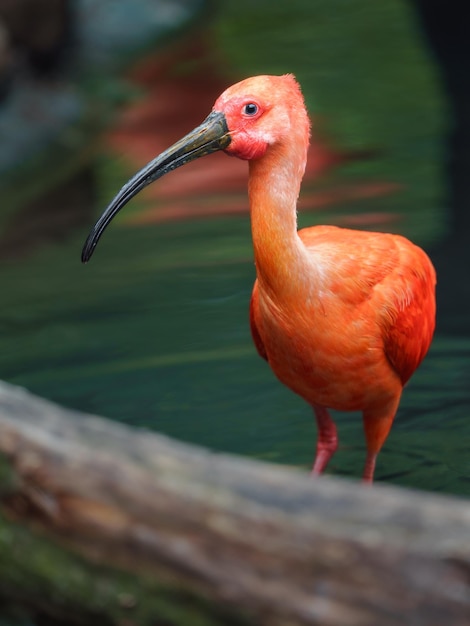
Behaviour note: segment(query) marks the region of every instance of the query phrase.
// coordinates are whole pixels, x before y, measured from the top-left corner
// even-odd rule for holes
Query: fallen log
[[[329,478],[314,480],[298,471],[216,453],[99,418],[68,410],[1,382],[0,405],[0,597],[76,624],[138,624],[144,626],[191,624],[364,626],[433,625],[469,626],[470,620],[470,504],[464,500],[383,486],[365,487],[358,483]]]

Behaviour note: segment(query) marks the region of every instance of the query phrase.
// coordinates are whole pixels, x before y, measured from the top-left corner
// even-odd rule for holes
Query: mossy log
[[[396,626],[400,625],[467,626],[470,622],[470,504],[464,500],[382,486],[366,487],[359,483],[327,478],[313,480],[299,471],[215,453],[161,436],[62,408],[2,382],[0,389],[0,481],[1,492],[0,545],[0,597],[70,624],[207,625],[247,625]]]

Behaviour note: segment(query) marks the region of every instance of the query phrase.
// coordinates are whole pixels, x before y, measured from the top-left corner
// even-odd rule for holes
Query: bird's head
[[[219,96],[214,105],[213,110],[218,111],[224,115],[231,139],[230,143],[225,149],[226,153],[247,160],[257,159],[263,156],[270,146],[282,143],[287,138],[297,135],[304,140],[299,143],[308,142],[309,132],[309,121],[300,88],[292,74],[278,76],[258,76],[249,78],[230,87]]]
[[[267,153],[270,147],[283,145],[289,137],[295,136],[296,140],[290,143],[306,153],[309,134],[309,121],[300,88],[294,77],[289,74],[281,76],[260,76],[252,77],[235,84],[222,93],[216,101],[211,112],[204,122],[150,162],[129,180],[118,193],[99,218],[89,235],[82,251],[82,261],[87,262],[91,257],[102,234],[115,215],[136,195],[146,186],[173,170],[193,160],[220,150],[224,151],[228,154],[246,160],[260,159]]]

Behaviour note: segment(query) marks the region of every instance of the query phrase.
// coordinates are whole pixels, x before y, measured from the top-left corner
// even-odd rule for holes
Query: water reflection
[[[275,380],[267,365],[256,356],[249,333],[247,310],[254,273],[247,218],[228,218],[211,221],[116,229],[101,245],[99,261],[83,269],[70,254],[70,244],[42,251],[33,263],[14,264],[2,276],[2,287],[11,294],[2,316],[3,335],[2,376],[63,404],[141,426],[149,427],[176,437],[226,451],[308,468],[313,458],[315,430],[309,407]],[[429,355],[405,390],[396,422],[379,461],[376,479],[433,490],[468,494],[470,474],[467,451],[470,398],[467,382],[470,374],[470,338],[437,336]],[[359,476],[365,455],[360,415],[339,413],[337,417],[341,445],[329,471],[347,476]],[[73,243],[79,251],[82,238],[75,237]],[[133,253],[122,256],[123,245]]]

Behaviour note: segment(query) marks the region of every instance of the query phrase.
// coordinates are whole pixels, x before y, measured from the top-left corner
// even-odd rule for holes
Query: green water
[[[91,264],[82,267],[78,259],[87,230],[80,230],[61,243],[40,248],[21,260],[2,263],[0,270],[2,350],[0,356],[0,377],[62,404],[220,450],[308,468],[314,455],[315,429],[309,407],[277,382],[252,345],[248,323],[248,306],[254,275],[248,215],[132,227],[116,221],[103,238]],[[393,181],[403,186],[403,191],[390,196],[336,205],[333,209],[301,213],[300,226],[372,212],[392,212],[401,218],[392,227],[426,246],[439,238],[445,220],[441,206],[440,157],[441,103],[430,66],[401,3],[342,2],[314,2],[308,2],[268,3],[227,2],[215,21],[215,39],[227,62],[227,82],[246,74],[293,71],[301,80],[309,107],[317,112],[319,128],[343,147],[377,149],[378,158],[346,165],[318,183],[318,188],[364,179]],[[430,353],[406,389],[393,430],[379,459],[376,478],[402,485],[466,495],[470,494],[470,463],[467,450],[470,439],[470,324],[469,331],[458,336],[437,335]],[[360,477],[365,454],[360,415],[337,414],[341,447],[328,470],[338,475]],[[100,178],[100,197],[114,193],[124,181],[108,164]]]
[[[83,268],[77,261],[82,238],[78,236],[64,245],[38,253],[30,260],[14,264],[2,272],[2,291],[9,294],[2,311],[2,376],[67,406],[161,431],[179,438],[223,450],[278,462],[308,467],[313,457],[315,432],[308,407],[273,378],[267,365],[256,355],[249,334],[247,311],[253,275],[248,218],[233,218],[138,228],[113,228],[102,241],[93,263]],[[380,458],[377,477],[401,484],[468,494],[470,467],[468,459],[470,339],[437,336],[430,354],[406,389],[394,429]],[[364,454],[360,416],[339,413],[338,420],[342,445],[330,469],[338,474],[360,475]]]

